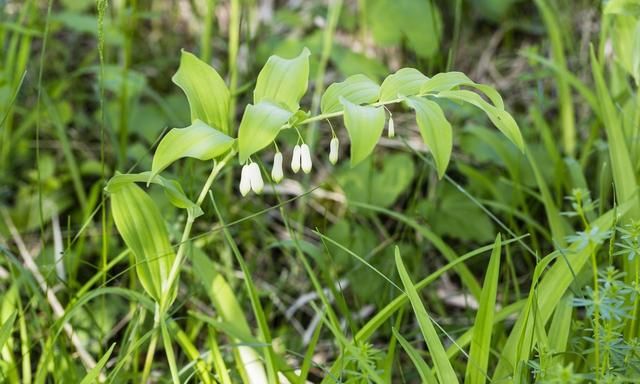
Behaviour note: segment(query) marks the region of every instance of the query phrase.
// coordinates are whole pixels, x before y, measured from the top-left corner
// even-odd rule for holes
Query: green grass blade
[[[404,265],[397,246],[395,247],[395,260],[397,269],[418,321],[421,330],[432,356],[436,370],[436,373],[441,383],[458,383],[458,379],[448,359],[447,355],[430,318]]]
[[[97,363],[95,367],[92,368],[82,380],[79,384],[90,384],[98,382],[97,378],[98,378],[102,369],[107,362],[116,344],[114,343],[104,355]]]
[[[394,327],[392,330],[395,337],[401,345],[417,369],[421,379],[423,383],[432,384],[436,384],[438,383],[436,379],[431,370],[427,364],[422,358],[417,350],[401,335],[398,332]]]
[[[9,316],[0,329],[0,350],[3,350],[2,349],[9,338],[11,334],[15,320],[17,316],[17,312],[15,312]]]
[[[501,241],[500,234],[496,238],[485,278],[483,290],[479,303],[479,309],[475,319],[473,335],[469,356],[469,360],[465,376],[465,383],[472,384],[483,384],[486,382],[489,358],[490,354],[493,325],[500,267]]]
[[[560,354],[554,358],[560,363],[563,364],[564,359],[562,354],[567,350],[571,327],[571,323],[573,319],[573,305],[572,307],[573,294],[567,293],[561,300],[555,310],[548,333],[548,337],[550,342],[550,350],[555,354]]]

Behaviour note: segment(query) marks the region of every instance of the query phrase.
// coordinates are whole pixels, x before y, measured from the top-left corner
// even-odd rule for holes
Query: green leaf
[[[485,212],[460,191],[449,183],[439,183],[435,190],[434,198],[430,199],[425,199],[418,204],[417,209],[420,214],[429,224],[431,230],[439,236],[444,237],[449,237],[465,241],[485,242],[493,240],[494,230],[494,225]]]
[[[635,167],[628,148],[629,138],[625,137],[622,125],[619,116],[619,112],[608,89],[599,63],[596,57],[592,46],[591,49],[591,64],[593,76],[596,88],[597,97],[601,104],[602,118],[608,141],[609,154],[616,195],[618,203],[622,203],[633,200],[635,204],[630,213],[630,217],[640,217],[640,205],[638,201],[637,191],[638,185],[634,172]]]
[[[416,120],[422,137],[425,143],[429,148],[434,159],[436,165],[438,176],[441,179],[446,171],[451,155],[453,143],[452,134],[452,128],[438,104],[425,98],[415,97],[411,97],[405,100],[409,106],[415,110],[416,114]]]
[[[199,59],[194,55],[182,49],[180,66],[172,78],[172,81],[182,89],[187,97],[190,108],[192,122],[200,120],[226,134],[229,134],[229,116],[230,94],[226,84],[214,68]]]
[[[385,78],[380,88],[379,102],[394,100],[402,96],[414,96],[419,94],[422,87],[428,79],[428,78],[419,71],[413,68],[403,68]]]
[[[372,103],[376,101],[380,90],[380,86],[363,74],[358,74],[348,77],[345,81],[332,84],[327,88],[322,97],[321,102],[321,113],[330,113],[342,111],[344,108],[340,101],[340,96],[354,104],[361,104]]]
[[[411,304],[418,321],[420,328],[432,357],[437,375],[440,383],[458,383],[457,377],[449,361],[444,348],[440,340],[430,317],[427,312],[411,279],[407,272],[400,255],[399,249],[396,245],[395,250],[395,260],[397,269],[405,289],[408,298]]]
[[[372,152],[378,141],[384,128],[385,120],[385,113],[382,107],[359,106],[350,102],[343,98],[339,99],[345,109],[344,118],[344,123],[349,135],[351,144],[351,165],[355,166],[367,157]]]
[[[171,204],[179,208],[185,209],[195,218],[203,214],[202,209],[188,198],[184,192],[181,185],[175,180],[167,179],[159,175],[153,176],[150,171],[134,174],[117,174],[110,179],[105,188],[106,191],[111,193],[116,191],[120,187],[129,183],[152,183],[157,184],[163,187],[165,193]]]
[[[292,112],[288,111],[278,105],[264,101],[254,105],[249,104],[246,108],[239,127],[238,136],[239,157],[241,163],[244,163],[251,155],[273,142],[284,125],[292,115]]]
[[[451,90],[460,86],[465,86],[474,88],[484,93],[491,101],[496,108],[504,109],[504,102],[498,92],[491,86],[476,83],[467,77],[464,73],[454,71],[452,72],[439,73],[434,76],[423,83],[420,92],[423,93],[433,93]]]
[[[161,301],[162,285],[168,278],[169,272],[175,258],[175,253],[169,241],[168,232],[159,210],[154,201],[139,187],[133,183],[121,185],[111,193],[111,205],[113,218],[119,233],[135,257],[137,275],[144,289],[157,302]],[[175,297],[175,292],[169,297]]]
[[[161,172],[175,161],[181,158],[188,157],[195,158],[201,160],[210,160],[221,155],[230,149],[234,143],[234,139],[215,129],[200,120],[196,119],[191,125],[185,128],[174,128],[165,135],[160,142],[155,152],[152,165],[151,175],[152,177]]]
[[[472,384],[483,384],[486,382],[491,345],[492,334],[498,284],[500,262],[501,244],[501,236],[498,234],[495,241],[493,251],[488,265],[482,292],[479,303],[479,309],[476,316],[473,328],[473,334],[465,378],[465,383]]]
[[[422,358],[417,350],[394,328],[392,328],[392,332],[414,364],[423,383],[432,384],[436,384],[438,383],[430,368]]]
[[[430,1],[402,0],[369,0],[366,7],[368,23],[376,42],[381,45],[396,46],[406,41],[408,46],[419,56],[423,58],[429,58],[438,52],[442,30],[442,24],[439,9]]]
[[[503,109],[494,106],[490,104],[483,99],[476,93],[466,90],[456,90],[452,91],[440,91],[437,96],[457,101],[462,101],[471,104],[484,111],[493,124],[511,141],[524,153],[524,142],[518,126],[512,116]]]
[[[116,344],[114,342],[109,349],[91,370],[87,372],[86,376],[82,380],[79,384],[89,384],[98,382],[97,378],[104,367],[108,361],[108,360],[111,355]]]
[[[275,55],[270,57],[258,75],[256,86],[254,92],[254,104],[259,104],[260,102],[267,101],[284,104],[292,113],[299,109],[299,102],[302,97],[306,93],[308,85],[309,69],[309,58],[310,53],[308,49],[304,48],[300,55],[292,59],[285,59]]]
[[[9,338],[11,334],[15,320],[17,316],[17,312],[14,312],[7,318],[0,329],[0,349],[1,351],[4,346],[4,345]]]

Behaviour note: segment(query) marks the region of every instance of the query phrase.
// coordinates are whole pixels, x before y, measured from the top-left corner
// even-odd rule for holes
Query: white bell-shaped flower
[[[394,121],[391,115],[390,114],[388,125],[388,136],[389,138],[393,138],[395,135],[395,130]]]
[[[281,152],[276,152],[274,156],[272,172],[271,173],[272,180],[276,183],[279,183],[283,178],[283,156]]]
[[[240,192],[242,196],[246,196],[251,189],[250,174],[250,166],[245,164],[242,168],[241,173],[241,177],[239,187]]]
[[[293,172],[296,173],[300,170],[301,160],[301,149],[299,145],[295,145],[293,151],[291,166]]]
[[[312,163],[309,146],[306,144],[302,144],[300,149],[301,165],[303,171],[308,174],[312,169]]]
[[[333,137],[330,142],[330,144],[329,161],[334,165],[337,163],[338,159],[339,145],[339,141],[337,137]]]
[[[264,183],[262,178],[260,169],[257,163],[254,162],[249,165],[250,169],[250,186],[254,193],[259,194],[263,191]]]

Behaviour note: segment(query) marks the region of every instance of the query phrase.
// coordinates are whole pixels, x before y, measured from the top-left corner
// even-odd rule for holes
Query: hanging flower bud
[[[303,171],[308,174],[311,171],[312,167],[312,163],[309,146],[306,144],[302,144],[300,152],[301,162],[301,166]]]
[[[241,177],[239,187],[240,192],[242,196],[246,196],[251,189],[250,178],[250,166],[245,164],[242,168],[241,173]]]
[[[394,121],[392,117],[392,115],[390,115],[388,125],[388,136],[389,138],[393,138],[395,135],[395,130]]]
[[[291,164],[291,167],[294,173],[296,173],[299,171],[301,163],[301,149],[299,145],[295,145],[293,152]]]
[[[257,163],[252,163],[249,165],[250,169],[250,184],[251,188],[256,194],[260,194],[263,191],[264,183],[262,178],[260,169]]]
[[[336,164],[338,160],[339,142],[338,138],[337,137],[333,137],[330,142],[330,144],[329,161],[334,165]]]
[[[282,165],[283,161],[283,157],[281,152],[276,152],[274,156],[272,172],[271,175],[272,179],[275,183],[279,183],[283,178],[283,169]]]

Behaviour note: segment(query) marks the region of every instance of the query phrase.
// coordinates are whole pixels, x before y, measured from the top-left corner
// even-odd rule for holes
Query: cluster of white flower
[[[264,184],[259,166],[254,162],[250,162],[242,167],[239,189],[242,196],[246,196],[250,190],[257,194],[261,193],[264,187]],[[312,171],[312,162],[309,145],[303,143],[302,145],[296,144],[294,148],[291,163],[291,168],[294,173],[298,173],[301,168],[306,175]],[[284,178],[283,165],[283,156],[281,152],[277,151],[274,156],[271,177],[274,182],[278,183]],[[339,143],[338,138],[334,136],[331,140],[330,144],[329,161],[335,165],[338,160]]]

